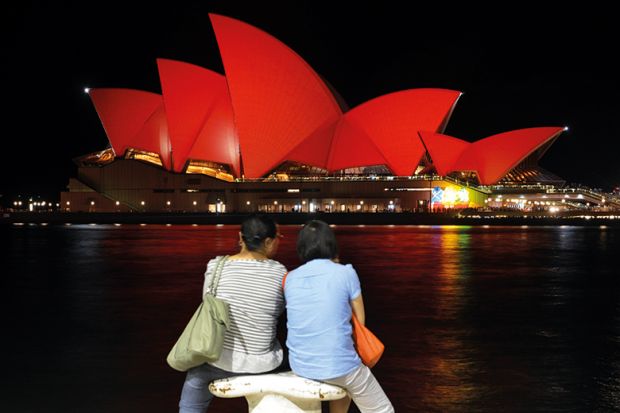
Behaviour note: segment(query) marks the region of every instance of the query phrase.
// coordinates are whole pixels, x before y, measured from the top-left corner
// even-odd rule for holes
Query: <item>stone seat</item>
[[[343,398],[347,394],[345,390],[337,386],[299,377],[292,372],[284,372],[282,373],[240,376],[222,379],[214,381],[209,385],[209,389],[215,396],[224,398],[245,397],[248,404],[248,412],[255,413],[297,413],[301,412],[314,413],[321,413],[321,402]]]

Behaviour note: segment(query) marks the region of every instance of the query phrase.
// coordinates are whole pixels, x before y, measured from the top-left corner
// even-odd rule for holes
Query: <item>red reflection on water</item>
[[[360,277],[366,303],[368,326],[387,344],[384,356],[373,370],[398,412],[419,411],[453,412],[486,411],[612,411],[617,405],[619,298],[615,267],[619,233],[556,228],[335,226],[343,262],[353,264]],[[12,398],[5,403],[12,407],[26,400],[22,383],[27,379],[42,389],[40,400],[28,400],[33,411],[66,404],[66,388],[76,388],[70,402],[81,412],[96,404],[103,411],[175,411],[184,375],[168,368],[164,358],[199,302],[206,262],[214,256],[238,251],[238,226],[121,226],[16,229],[4,247],[9,252],[8,273],[2,280],[16,291],[5,297],[18,318],[11,326],[24,335],[31,319],[38,319],[54,356],[24,367],[21,356],[9,361],[8,371],[21,373],[8,384]],[[283,235],[277,259],[291,269],[299,264],[294,246],[299,226],[281,227]],[[244,399],[217,399],[210,412],[230,413],[247,410]],[[23,353],[34,354],[39,341],[25,340]],[[40,302],[51,311],[43,315],[31,302]],[[587,363],[596,352],[599,362]],[[84,370],[97,372],[85,378]]]

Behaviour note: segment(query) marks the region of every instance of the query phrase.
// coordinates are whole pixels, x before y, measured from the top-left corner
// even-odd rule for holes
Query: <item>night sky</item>
[[[3,156],[0,165],[0,190],[5,202],[16,194],[57,196],[76,172],[72,158],[108,147],[108,141],[92,104],[83,87],[126,87],[161,93],[155,59],[159,57],[184,61],[224,73],[208,13],[214,12],[242,20],[270,33],[298,53],[341,94],[351,108],[385,93],[411,88],[435,87],[464,91],[445,133],[471,142],[507,130],[541,126],[567,126],[571,129],[561,135],[539,164],[571,182],[609,190],[620,183],[618,152],[620,100],[619,26],[615,12],[588,3],[580,8],[539,9],[537,3],[501,2],[484,10],[469,5],[456,8],[443,1],[432,7],[418,2],[375,1],[363,6],[360,2],[170,1],[160,5],[155,2],[49,2],[21,1],[3,8],[0,17],[1,70],[3,106]]]

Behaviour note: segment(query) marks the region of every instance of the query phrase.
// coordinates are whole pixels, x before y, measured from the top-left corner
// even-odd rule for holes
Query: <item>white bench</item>
[[[345,390],[337,386],[303,378],[298,376],[291,372],[282,373],[231,377],[214,381],[209,385],[209,389],[215,396],[224,398],[245,397],[248,403],[248,413],[321,413],[321,402],[325,401],[341,399],[347,394]]]

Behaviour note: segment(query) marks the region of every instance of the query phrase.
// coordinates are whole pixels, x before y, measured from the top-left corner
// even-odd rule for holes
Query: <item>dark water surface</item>
[[[367,323],[386,345],[385,355],[373,370],[399,412],[620,412],[620,229],[592,227],[475,227],[339,226],[335,228],[340,243],[342,261],[352,263],[360,275],[368,314]],[[0,412],[175,412],[183,376],[165,365],[166,354],[199,302],[206,260],[215,255],[234,252],[237,247],[237,226],[165,226],[161,225],[33,226],[0,227],[2,255],[2,381],[0,389]],[[293,247],[299,226],[281,227],[284,237],[278,258],[290,269],[298,264]],[[210,412],[247,412],[243,399],[216,399]]]

